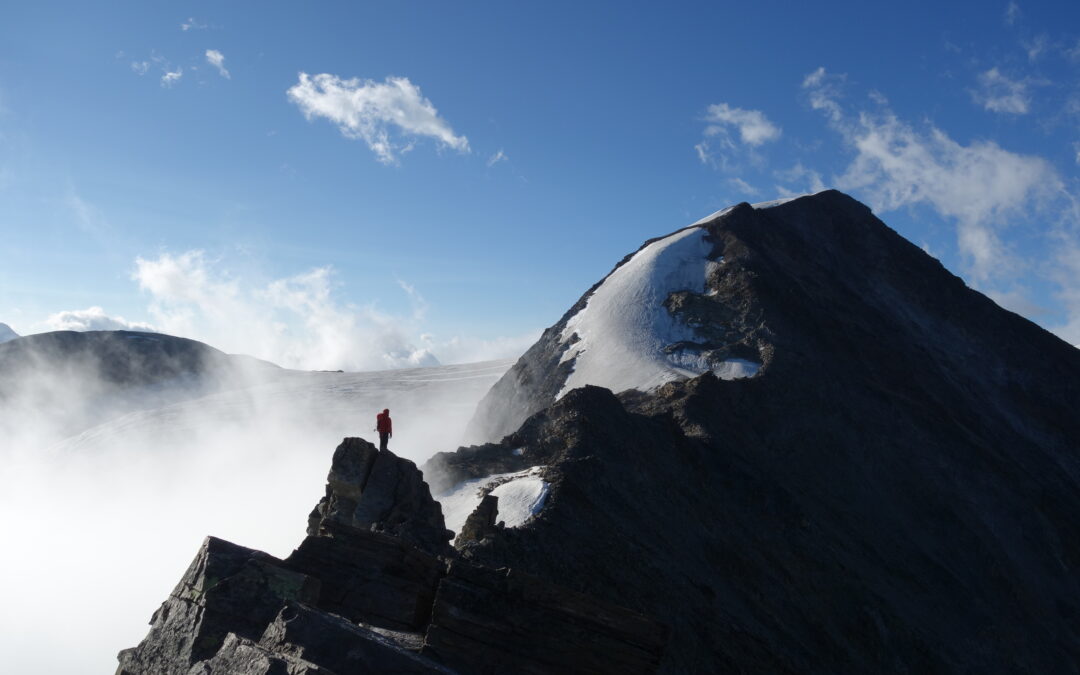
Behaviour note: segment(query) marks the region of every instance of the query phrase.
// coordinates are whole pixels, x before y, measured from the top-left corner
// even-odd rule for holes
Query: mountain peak
[[[11,341],[20,337],[11,327],[4,323],[0,323],[0,343]]]

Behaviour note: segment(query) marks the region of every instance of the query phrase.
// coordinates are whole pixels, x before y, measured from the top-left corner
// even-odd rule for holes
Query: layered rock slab
[[[666,628],[636,613],[538,578],[454,561],[458,553],[448,545],[439,509],[415,465],[358,439],[346,439],[335,451],[325,496],[312,513],[306,539],[285,561],[210,537],[175,592],[154,617],[150,633],[137,648],[121,652],[119,674],[166,673],[272,675],[331,675],[358,672],[401,673],[577,672],[652,673],[664,649]]]

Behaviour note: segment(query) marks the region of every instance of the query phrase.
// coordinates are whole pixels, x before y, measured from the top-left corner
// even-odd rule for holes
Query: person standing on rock
[[[387,451],[388,439],[392,437],[392,421],[389,414],[389,409],[385,409],[380,413],[376,415],[376,431],[378,432],[380,440],[380,451]]]

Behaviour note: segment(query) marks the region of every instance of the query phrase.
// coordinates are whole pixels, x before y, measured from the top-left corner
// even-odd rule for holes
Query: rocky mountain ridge
[[[307,539],[284,561],[211,539],[155,619],[146,641],[121,655],[121,672],[339,673],[394,668],[377,659],[409,659],[398,672],[857,672],[1072,672],[1080,669],[1080,486],[1080,351],[981,296],[846,195],[830,191],[760,208],[741,203],[693,226],[698,241],[675,256],[708,276],[700,283],[661,264],[675,238],[648,253],[655,264],[621,267],[647,276],[620,282],[609,298],[631,289],[651,305],[636,362],[666,382],[617,392],[589,384],[564,391],[568,379],[589,358],[605,347],[603,329],[574,339],[570,321],[588,307],[591,290],[501,380],[478,412],[484,434],[510,428],[498,441],[434,455],[421,469],[351,438],[336,451],[326,496],[310,516]],[[545,483],[544,501],[530,517],[508,526],[497,491],[527,478]],[[474,484],[480,493],[452,548],[439,497]],[[735,358],[760,364],[751,377],[728,378],[723,364]],[[205,576],[218,555],[231,573]]]
[[[120,652],[118,674],[224,673],[305,675],[360,672],[401,673],[501,672],[653,672],[663,648],[665,628],[646,617],[560,585],[504,568],[494,568],[465,561],[447,544],[453,533],[442,528],[442,515],[415,465],[358,438],[347,438],[335,451],[325,496],[311,514],[307,537],[285,561],[209,536],[179,584],[152,619],[149,635],[137,647]]]

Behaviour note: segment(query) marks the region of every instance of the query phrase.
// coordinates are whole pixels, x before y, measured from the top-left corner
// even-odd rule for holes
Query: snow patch
[[[721,379],[729,380],[754,377],[762,365],[753,361],[737,358],[732,358],[726,360],[712,368],[714,374]]]
[[[494,484],[499,484],[491,493],[500,498],[498,520],[504,520],[508,527],[518,527],[541,510],[550,486],[540,478],[541,465],[523,471],[500,474],[464,481],[435,497],[441,506],[446,528],[458,534],[468,517],[481,502],[484,489]]]
[[[540,478],[538,474],[530,474],[503,484],[492,490],[491,494],[498,498],[498,514],[495,522],[503,521],[506,527],[512,528],[521,526],[541,511],[549,491],[550,487],[548,483]]]
[[[585,307],[568,321],[561,335],[561,341],[567,344],[575,335],[579,338],[562,354],[561,363],[576,357],[574,368],[556,398],[575,388],[590,384],[606,387],[616,392],[634,388],[646,391],[672,380],[694,376],[704,371],[698,364],[689,369],[681,363],[681,357],[664,353],[665,346],[682,341],[693,342],[696,338],[693,328],[675,320],[663,304],[670,294],[677,291],[703,293],[709,261],[706,257],[711,248],[704,228],[691,226],[646,246],[608,276],[589,298]]]

